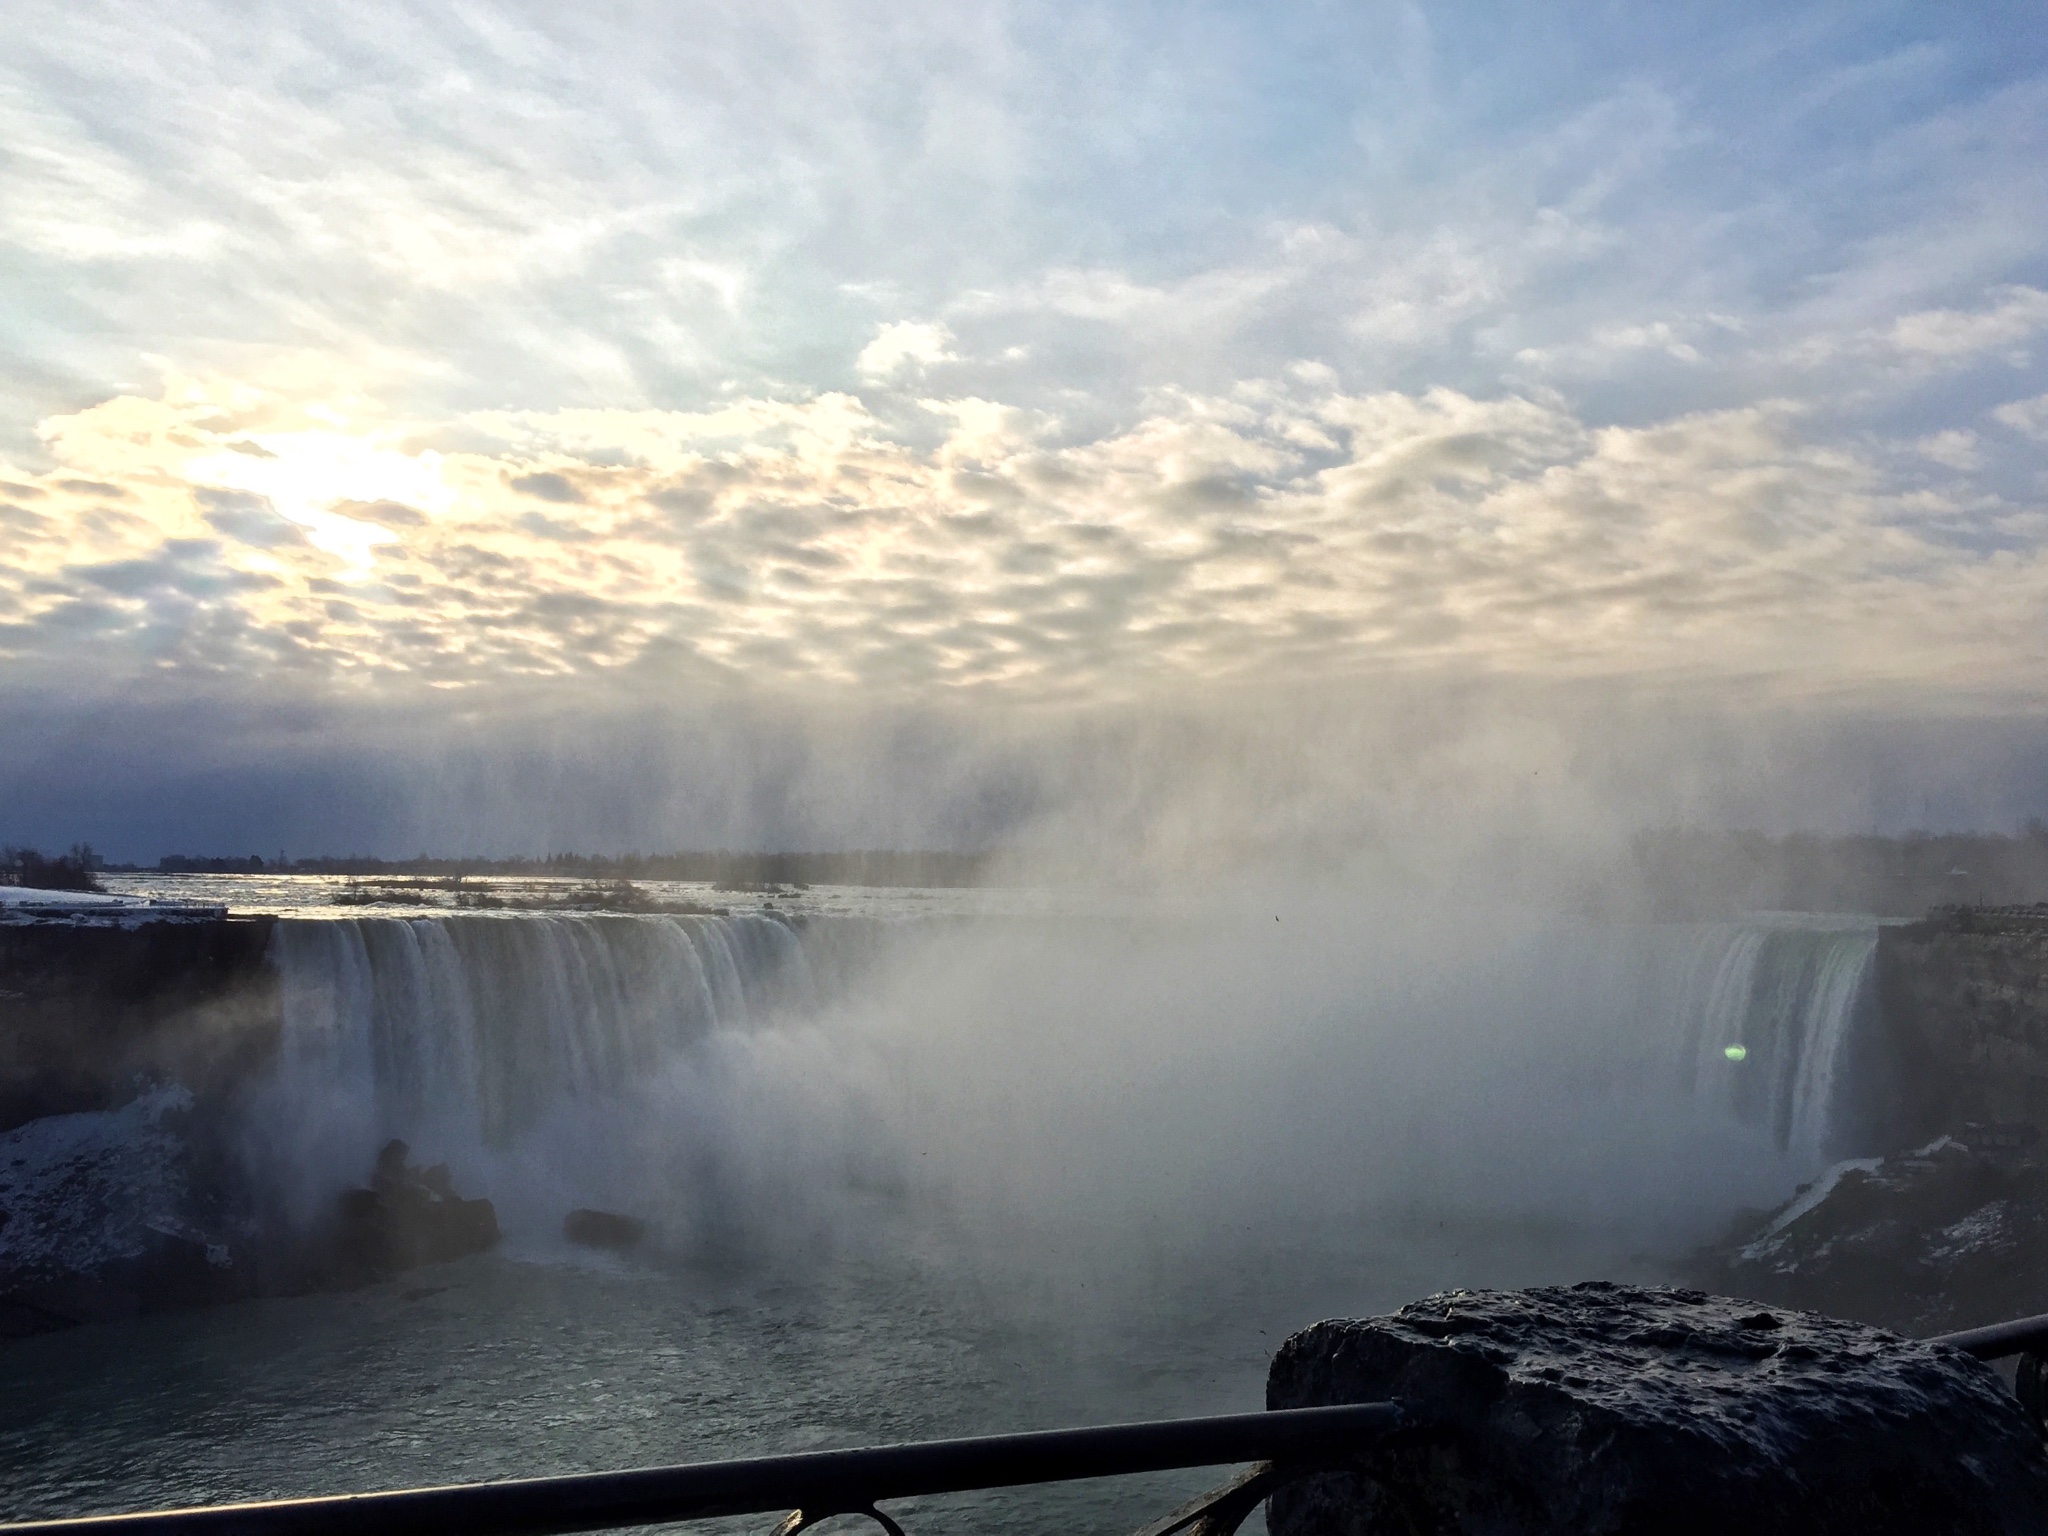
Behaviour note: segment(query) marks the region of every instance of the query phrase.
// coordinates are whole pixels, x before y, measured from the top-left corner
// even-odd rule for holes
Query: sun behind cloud
[[[27,0],[0,18],[0,351],[0,719],[59,722],[15,731],[20,786],[53,782],[35,743],[89,728],[118,743],[190,728],[197,761],[271,761],[270,710],[417,785],[404,742],[482,726],[508,761],[587,737],[685,740],[717,712],[785,711],[831,744],[851,713],[1059,740],[1066,725],[1161,708],[1220,719],[1244,700],[1309,699],[1274,751],[1328,735],[1363,689],[1447,700],[1660,696],[1684,710],[1999,722],[2039,712],[2048,628],[2048,81],[2020,8],[1814,8],[1612,17],[1448,6],[897,7],[883,26],[857,7],[440,8],[380,0],[324,15],[216,3],[92,10]],[[1337,798],[1357,753],[1332,747]]]
[[[55,469],[8,472],[0,646],[22,671],[183,666],[478,688],[505,681],[646,670],[889,691],[963,687],[1021,697],[1106,697],[1166,685],[1440,667],[1459,673],[1793,678],[1801,689],[1855,690],[1939,677],[2024,693],[2037,685],[2009,638],[2043,596],[2040,551],[1974,547],[1927,531],[1969,513],[1963,493],[1906,481],[1870,444],[1812,441],[1802,409],[1777,403],[1600,429],[1530,397],[1338,392],[1327,371],[1304,365],[1282,381],[1248,381],[1226,397],[1176,395],[1124,431],[1076,442],[1053,420],[979,399],[922,401],[937,441],[909,441],[854,396],[736,401],[715,410],[487,413],[440,425],[378,420],[183,379],[154,401],[129,395],[43,425]]]

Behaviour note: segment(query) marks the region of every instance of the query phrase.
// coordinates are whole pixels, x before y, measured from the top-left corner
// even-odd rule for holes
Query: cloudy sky
[[[1039,721],[1290,689],[1606,689],[1869,718],[2032,720],[2048,695],[2048,39],[2037,5],[764,4],[739,6],[18,4],[0,26],[0,705],[15,721],[0,761],[23,837],[109,824],[145,858],[163,841],[428,837],[365,805],[406,798],[454,737],[558,764],[565,721],[611,721],[643,761],[767,712],[889,722],[868,764],[918,761],[918,719],[971,714],[1018,741]],[[935,821],[727,820],[817,837],[973,836],[978,807],[1033,795],[968,772]],[[580,836],[689,840],[674,789]],[[761,767],[749,753],[713,753],[728,781]]]

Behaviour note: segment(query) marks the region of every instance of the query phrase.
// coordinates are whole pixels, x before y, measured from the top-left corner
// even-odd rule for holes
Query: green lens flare
[[[1740,1062],[1746,1059],[1747,1053],[1746,1047],[1739,1044],[1734,1044],[1726,1047],[1723,1054],[1730,1062]]]

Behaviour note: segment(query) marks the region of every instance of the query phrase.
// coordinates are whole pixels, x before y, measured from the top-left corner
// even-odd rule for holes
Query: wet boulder
[[[645,1223],[633,1217],[589,1208],[579,1208],[569,1212],[564,1222],[564,1236],[569,1242],[581,1246],[622,1251],[636,1247],[645,1236]]]
[[[1907,1340],[1873,1327],[1691,1291],[1590,1284],[1522,1291],[1440,1293],[1383,1318],[1319,1323],[1286,1341],[1269,1368],[1268,1408],[1399,1399],[1412,1426],[1347,1470],[1302,1481],[1275,1493],[1267,1511],[1271,1536],[1525,1536],[1684,1533],[2007,1533],[2048,1529],[2048,1455],[2032,1422],[1992,1368],[1948,1347]]]

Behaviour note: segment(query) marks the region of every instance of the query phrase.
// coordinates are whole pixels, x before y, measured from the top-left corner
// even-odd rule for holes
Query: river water
[[[1383,1312],[1439,1288],[1665,1276],[1670,1258],[1845,1150],[1873,928],[1779,918],[1715,925],[1594,925],[1503,914],[1346,913],[1327,901],[1264,900],[1220,912],[1063,910],[1035,899],[809,893],[803,899],[718,896],[724,916],[455,911],[429,892],[406,904],[333,905],[318,887],[287,883],[234,896],[287,913],[272,956],[284,981],[286,1036],[277,1071],[248,1107],[250,1156],[308,1210],[362,1175],[382,1138],[398,1134],[498,1205],[507,1240],[497,1252],[364,1289],[88,1328],[0,1345],[0,1457],[10,1518],[461,1480],[1260,1407],[1265,1362],[1284,1334],[1321,1316]],[[999,1519],[1015,1529],[1137,1526],[1221,1471],[938,1500],[906,1517],[912,1531]],[[592,1256],[561,1240],[561,1213],[578,1204],[627,1211],[650,1223],[649,1242],[630,1257]]]

